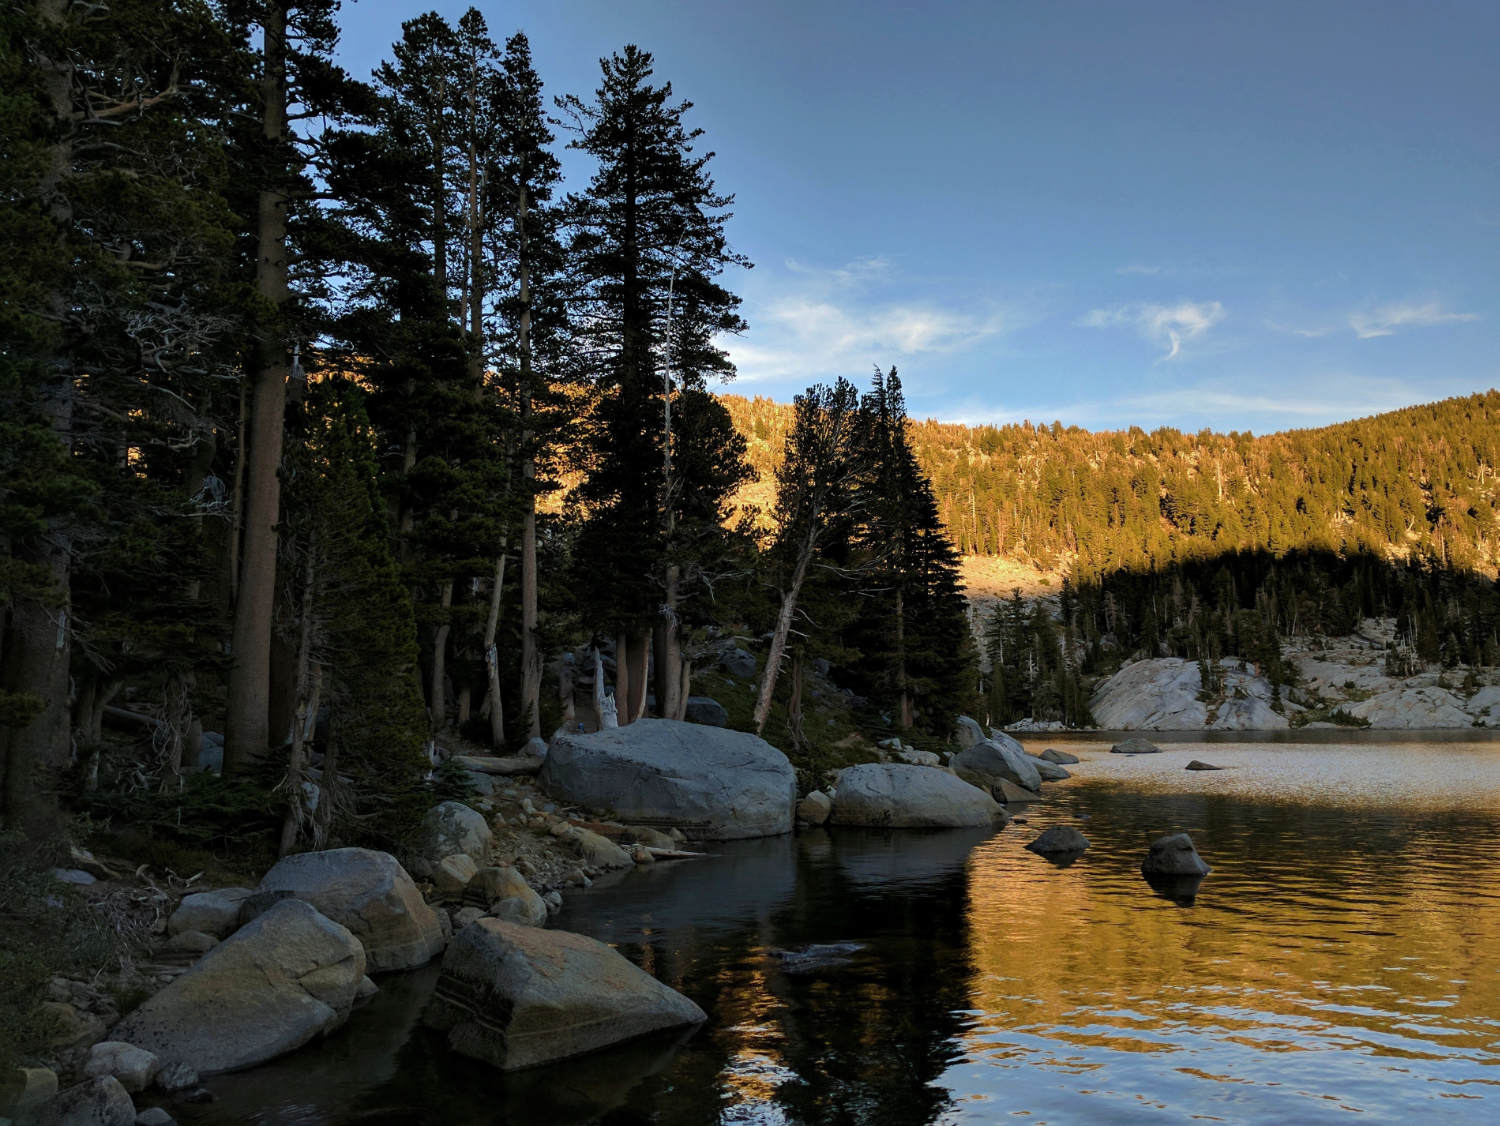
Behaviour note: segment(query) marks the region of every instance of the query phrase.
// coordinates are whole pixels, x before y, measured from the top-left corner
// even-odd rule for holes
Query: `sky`
[[[965,423],[1053,422],[1099,429],[1139,426],[1264,432],[1314,426],[1500,385],[1500,2],[1359,0],[1282,3],[1052,0],[900,3],[828,0],[486,0],[478,5],[497,41],[524,29],[550,94],[590,94],[599,84],[599,59],[631,42],[655,54],[657,78],[689,102],[719,187],[737,197],[728,235],[755,266],[724,279],[742,298],[749,331],[725,342],[740,374],[725,390],[786,400],[810,383],[847,376],[863,386],[875,365],[899,368],[911,415]],[[339,62],[363,77],[385,57],[404,20],[433,8],[456,20],[470,4],[345,0]],[[572,187],[583,187],[588,169],[565,152]]]

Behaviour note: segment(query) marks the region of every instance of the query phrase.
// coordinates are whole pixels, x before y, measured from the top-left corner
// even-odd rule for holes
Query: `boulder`
[[[472,858],[463,853],[457,853],[442,860],[434,867],[430,878],[438,891],[446,895],[460,895],[479,869]]]
[[[1184,832],[1159,839],[1152,844],[1141,866],[1142,874],[1175,877],[1200,877],[1206,875],[1212,870],[1197,853],[1189,835]]]
[[[452,914],[452,924],[455,934],[485,916],[485,912],[476,907],[469,906],[461,908]]]
[[[1406,687],[1402,686],[1357,703],[1343,705],[1343,710],[1350,715],[1368,721],[1373,729],[1445,729],[1470,727],[1473,723],[1472,717],[1463,710],[1461,700],[1450,691],[1433,686]]]
[[[150,1086],[160,1066],[155,1054],[122,1041],[105,1041],[94,1045],[89,1051],[83,1065],[83,1074],[90,1078],[109,1075],[117,1079],[128,1092],[138,1093]]]
[[[1155,729],[1166,730],[1203,728],[1207,721],[1206,707],[1197,697],[1203,687],[1198,662],[1175,658],[1162,658],[1137,661],[1124,667],[1097,687],[1088,705],[1098,725],[1107,730]]]
[[[490,774],[471,770],[466,772],[466,776],[473,788],[475,793],[481,796],[493,795],[495,791],[494,781]]]
[[[621,868],[631,865],[633,861],[629,854],[619,845],[607,838],[591,830],[574,826],[560,836],[584,863],[605,869]]]
[[[136,1115],[132,1100],[122,1084],[112,1076],[104,1075],[64,1090],[43,1105],[35,1120],[35,1126],[134,1126]]]
[[[1080,853],[1088,848],[1090,841],[1078,830],[1070,826],[1052,826],[1045,830],[1034,840],[1023,847],[1040,855],[1050,855]]]
[[[106,1030],[103,1021],[92,1013],[81,1011],[68,1002],[47,1002],[41,1004],[40,1008],[53,1022],[53,1033],[49,1040],[50,1047],[58,1048],[87,1048],[103,1039]]]
[[[837,774],[831,819],[835,825],[905,828],[942,828],[991,825],[1006,818],[1004,812],[988,793],[945,771],[898,763],[870,763],[845,768]]]
[[[509,866],[497,866],[481,870],[471,882],[467,891],[467,898],[483,898],[485,910],[495,917],[526,926],[540,926],[547,916],[547,906],[541,896],[529,886],[517,870]]]
[[[1118,754],[1133,755],[1161,753],[1159,747],[1142,738],[1134,737],[1112,746],[1111,753]]]
[[[1078,757],[1069,753],[1060,751],[1054,748],[1048,748],[1038,757],[1048,762],[1061,766],[1077,764],[1081,761]]]
[[[144,1110],[135,1117],[135,1126],[175,1126],[176,1121],[167,1110],[160,1107],[154,1107]]]
[[[455,801],[446,801],[432,808],[424,817],[420,827],[417,851],[434,862],[456,853],[465,853],[479,864],[484,864],[492,835],[483,815],[463,804]]]
[[[1194,759],[1187,764],[1185,769],[1191,771],[1215,771],[1224,769],[1224,768]]]
[[[360,983],[356,990],[355,1001],[360,1002],[367,1000],[379,993],[379,988],[367,975],[362,978]]]
[[[1037,802],[1043,800],[1040,794],[1016,785],[1006,779],[998,779],[990,788],[991,792],[996,798],[1007,806]]]
[[[750,679],[755,676],[757,665],[756,659],[754,655],[742,649],[732,648],[723,653],[719,661],[720,665],[728,675],[741,679]]]
[[[365,952],[357,937],[298,898],[277,903],[212,950],[195,965],[124,1018],[113,1030],[115,1037],[157,1055],[166,1064],[182,1064],[202,1075],[242,1069],[275,1058],[337,1028],[346,1019],[365,971]]]
[[[14,1084],[7,1084],[4,1093],[9,1099],[8,1105],[0,1099],[0,1107],[17,1122],[23,1123],[30,1122],[43,1105],[58,1093],[59,1085],[56,1073],[49,1068],[18,1068],[10,1073],[18,1078]]]
[[[1215,719],[1208,729],[1215,730],[1254,730],[1285,729],[1290,726],[1287,718],[1273,710],[1269,700],[1252,696],[1244,699],[1227,699],[1220,705]]]
[[[1002,780],[1032,791],[1040,791],[1041,777],[1033,759],[1013,747],[990,740],[976,745],[955,755],[950,759],[949,766],[957,776],[972,785],[985,789],[992,789]]]
[[[814,826],[820,826],[828,820],[832,809],[832,800],[825,794],[819,791],[812,791],[797,804],[795,812],[798,819]]]
[[[609,946],[581,935],[514,925],[497,919],[483,919],[458,934],[444,956],[442,973],[422,1021],[445,1034],[455,1051],[509,1071],[573,1057],[656,1031],[700,1024],[707,1018],[699,1006],[646,973]]]
[[[592,734],[562,733],[555,738],[541,775],[541,785],[555,798],[594,809],[614,809],[624,821],[661,827],[678,826],[694,838],[717,840],[777,835],[791,830],[796,793],[795,772],[784,754],[752,734],[670,720],[647,719]]]
[[[935,753],[908,748],[904,748],[898,755],[900,761],[913,765],[932,767],[940,767],[942,763],[940,757]]]
[[[527,889],[529,894],[525,896],[513,896],[500,899],[491,905],[486,913],[490,917],[518,926],[537,927],[541,926],[549,913],[546,902],[533,890]]]
[[[689,696],[685,711],[685,717],[688,722],[722,728],[727,726],[729,716],[726,708],[715,699],[705,696]]]
[[[963,751],[987,740],[982,728],[975,720],[967,716],[960,716],[956,719],[958,744]]]
[[[157,952],[158,961],[173,961],[188,965],[219,943],[213,936],[197,931],[181,931],[169,939]]]
[[[157,1073],[155,1082],[158,1088],[170,1093],[193,1089],[199,1086],[200,1080],[196,1071],[187,1065],[179,1062],[165,1065]]]
[[[1050,761],[1039,757],[1030,757],[1030,763],[1036,769],[1042,781],[1059,781],[1068,779],[1072,776],[1065,768]]]
[[[442,951],[443,941],[440,923],[434,911],[424,901],[406,870],[388,853],[360,848],[344,848],[289,856],[278,862],[262,880],[262,889],[288,892],[312,905],[325,916],[348,928],[363,945],[368,971],[379,972],[406,969],[425,964]]]

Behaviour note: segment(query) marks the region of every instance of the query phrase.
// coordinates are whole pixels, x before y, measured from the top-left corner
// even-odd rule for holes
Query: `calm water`
[[[573,898],[552,925],[598,936],[696,1000],[711,1018],[695,1035],[659,1038],[509,1079],[457,1056],[415,1022],[435,979],[435,969],[383,979],[381,995],[328,1042],[252,1072],[210,1081],[221,1101],[203,1108],[168,1104],[184,1123],[643,1124],[761,1124],[1175,1123],[1199,1120],[1257,1124],[1500,1122],[1500,748],[1500,742],[1338,744],[1170,742],[1158,757],[1109,756],[1106,745],[1048,740],[1086,759],[1027,819],[1000,832],[818,832],[719,847],[717,859],[657,865]],[[1167,832],[1188,831],[1215,870],[1190,901],[1156,894],[1137,871],[1148,842]],[[847,967],[788,976],[767,951],[836,940],[867,944]],[[1051,823],[1077,824],[1093,843],[1081,860],[1060,868],[1021,847]],[[1190,774],[1181,768],[1194,757],[1234,769]]]

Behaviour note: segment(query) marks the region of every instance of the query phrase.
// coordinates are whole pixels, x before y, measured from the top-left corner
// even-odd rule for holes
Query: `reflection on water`
[[[1111,756],[1098,742],[1052,743],[1085,759],[1027,818],[999,833],[824,832],[719,846],[718,859],[657,865],[574,898],[554,925],[596,935],[695,999],[711,1019],[693,1036],[651,1040],[511,1078],[449,1054],[441,1038],[414,1026],[436,972],[385,978],[380,996],[328,1042],[253,1072],[210,1081],[221,1101],[201,1108],[167,1104],[184,1123],[636,1124],[887,1124],[1173,1122],[1324,1123],[1362,1112],[1368,1122],[1489,1122],[1500,1118],[1500,905],[1500,743],[1318,745],[1172,742],[1156,757]],[[1155,836],[1186,830],[1214,869],[1195,897],[1157,894],[1140,876],[1139,859]],[[805,975],[784,974],[769,950],[843,940],[866,944],[847,966]],[[1048,824],[1076,824],[1093,842],[1071,865],[1054,865],[1021,847]],[[1194,757],[1234,769],[1190,774],[1181,768]]]

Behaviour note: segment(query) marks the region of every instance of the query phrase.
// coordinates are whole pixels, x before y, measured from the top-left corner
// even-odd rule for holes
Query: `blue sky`
[[[730,277],[751,329],[729,344],[741,374],[730,390],[785,399],[809,383],[845,374],[863,383],[874,364],[900,367],[912,415],[967,422],[1060,421],[1095,429],[1127,426],[1271,430],[1315,425],[1500,385],[1500,2],[1069,2],[910,3],[514,0],[478,4],[497,39],[524,28],[550,92],[589,94],[598,83],[598,58],[630,41],[655,53],[658,77],[696,105],[689,120],[705,130],[720,187],[738,196],[730,237],[756,268]],[[345,0],[341,62],[366,76],[412,16],[433,7],[455,18],[469,5]]]

